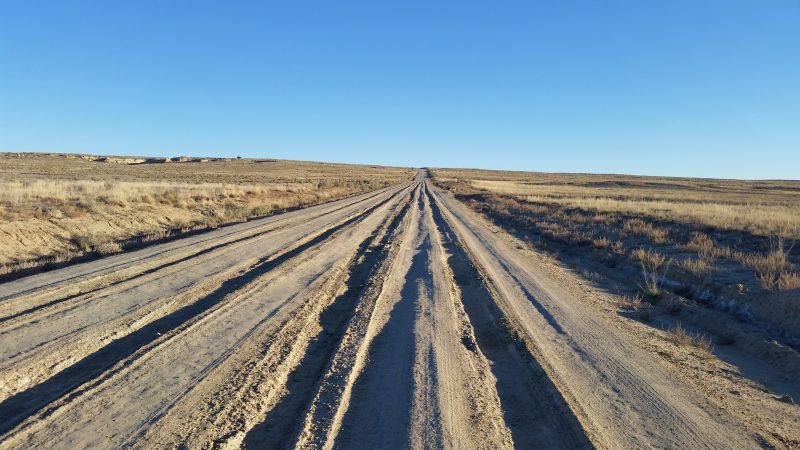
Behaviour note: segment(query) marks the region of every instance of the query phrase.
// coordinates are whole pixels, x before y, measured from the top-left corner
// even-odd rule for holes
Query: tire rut
[[[340,426],[342,412],[346,409],[354,379],[364,366],[368,343],[372,340],[374,316],[384,294],[385,284],[394,277],[398,268],[399,254],[409,248],[418,214],[417,205],[419,201],[420,186],[413,194],[401,226],[396,232],[390,248],[390,253],[376,272],[362,298],[354,315],[351,320],[338,348],[331,359],[327,370],[323,375],[315,394],[303,418],[297,419],[302,426],[302,432],[284,445],[288,446],[293,443],[298,447],[322,447],[328,444]]]
[[[477,448],[493,446],[510,447],[511,439],[502,419],[486,362],[463,346],[460,339],[466,322],[451,292],[438,235],[433,223],[424,185],[420,185],[406,232],[373,310],[363,316],[364,323],[347,334],[352,345],[341,347],[334,357],[333,371],[329,371],[312,408],[306,416],[306,425],[294,448]]]
[[[407,200],[400,210],[382,231],[370,240],[364,242],[358,253],[362,255],[352,268],[343,293],[335,298],[319,319],[321,330],[312,340],[298,366],[291,372],[286,383],[287,394],[268,412],[265,420],[252,427],[243,439],[243,446],[247,448],[287,448],[297,440],[303,428],[303,419],[325,380],[324,374],[329,374],[339,347],[346,334],[349,325],[369,307],[370,300],[380,291],[382,273],[395,250],[393,242],[401,228],[411,205]]]
[[[495,236],[482,220],[442,192],[434,190],[433,195],[441,207],[443,215],[458,233],[459,239],[489,283],[495,303],[514,330],[519,330],[520,336],[579,421],[593,445],[608,448],[626,447],[633,448],[645,447],[666,448],[684,447],[701,448],[753,448],[758,447],[743,425],[710,404],[663,366],[657,358],[607,322],[571,295],[577,290],[552,279],[533,261],[529,261],[500,236]]]
[[[120,309],[119,301],[112,296],[107,300],[115,300],[114,307],[120,312],[103,319],[99,316],[88,316],[85,309],[80,310],[81,314],[92,319],[89,323],[94,331],[90,333],[87,327],[73,327],[68,333],[49,341],[42,341],[43,334],[37,335],[38,345],[29,348],[26,354],[11,355],[14,359],[7,358],[2,363],[6,377],[24,376],[21,382],[11,378],[4,380],[3,390],[10,395],[16,394],[22,388],[33,385],[44,378],[58,372],[78,361],[82,354],[100,348],[104,341],[122,338],[129,332],[139,328],[163,315],[168,314],[186,304],[190,304],[210,292],[220,288],[221,283],[239,273],[259,264],[272,255],[280,253],[309,239],[303,238],[298,242],[291,242],[286,246],[276,248],[266,256],[249,261],[241,261],[230,267],[223,267],[223,271],[210,278],[200,279],[198,283],[192,284],[191,277],[189,283],[167,295],[148,297],[152,293],[158,294],[164,283],[173,283],[174,274],[160,274],[157,283],[144,292],[137,284],[128,296],[128,303],[134,301],[135,308]],[[103,308],[104,314],[109,315],[109,308],[99,303],[93,303],[95,308]],[[14,336],[10,330],[4,330],[0,335]],[[40,318],[35,320],[40,322],[39,327],[45,326],[47,322]],[[325,222],[321,230],[336,224]],[[371,210],[353,214],[362,216]],[[22,329],[28,334],[32,333],[31,329]],[[386,198],[377,205],[383,204],[390,199]],[[350,217],[349,224],[358,219]],[[62,316],[70,310],[65,310],[59,313]],[[311,237],[321,231],[311,232]],[[48,329],[47,332],[52,334],[56,331]],[[235,250],[226,248],[226,252]],[[76,352],[79,345],[82,350]],[[15,367],[14,371],[8,368]]]
[[[390,199],[387,199],[324,231],[313,239],[294,248],[274,258],[265,257],[245,272],[222,283],[218,288],[197,300],[147,324],[122,338],[115,340],[39,384],[7,399],[0,404],[0,433],[6,432],[34,415],[43,418],[51,414],[54,408],[36,412],[59,399],[66,403],[80,395],[85,391],[112,374],[107,374],[88,386],[68,394],[68,392],[93,379],[119,362],[135,354],[138,350],[177,329],[199,315],[213,307],[227,296],[307,249],[323,241],[338,231],[355,223]],[[126,366],[132,362],[126,361]]]
[[[268,411],[284,393],[288,374],[305,356],[307,347],[319,333],[319,319],[336,298],[341,296],[343,287],[351,280],[354,268],[362,257],[378,250],[368,247],[361,251],[368,242],[375,244],[375,236],[384,233],[387,227],[383,225],[380,230],[365,238],[358,238],[361,243],[345,261],[343,269],[334,269],[321,288],[315,294],[294,307],[285,307],[278,312],[274,321],[247,341],[218,369],[194,388],[190,398],[181,401],[165,419],[153,425],[136,445],[140,448],[167,447],[182,445],[199,448],[238,446],[244,437],[244,433]],[[326,255],[325,250],[320,249],[317,255]],[[371,227],[379,224],[370,218]],[[396,215],[399,206],[393,206]]]
[[[231,249],[250,243],[268,234],[277,232],[296,225],[301,221],[307,221],[329,215],[359,203],[364,203],[382,194],[382,192],[330,209],[324,210],[310,217],[305,216],[284,218],[277,217],[265,224],[241,230],[232,230],[225,235],[192,242],[152,254],[119,265],[131,266],[122,269],[111,266],[118,270],[95,277],[86,274],[87,279],[62,288],[73,293],[53,298],[60,290],[56,288],[33,293],[28,292],[0,297],[0,303],[6,311],[14,306],[8,303],[35,303],[31,306],[19,308],[15,311],[2,313],[0,324],[13,320],[68,301],[92,295],[121,284],[136,281],[146,276],[188,261],[193,265],[201,264],[203,260],[201,257],[221,249]],[[159,260],[166,255],[172,260],[164,262]],[[120,273],[120,270],[133,270],[132,274]],[[155,261],[150,264],[143,264],[145,259]],[[190,250],[187,254],[181,250]],[[194,250],[199,246],[203,249]],[[209,244],[214,244],[207,247],[202,247]],[[89,286],[82,285],[90,282]]]
[[[491,285],[492,281],[479,269],[454,230],[441,214],[440,206],[431,198],[431,206],[437,226],[441,231],[449,265],[452,271],[454,280],[452,284],[457,291],[473,329],[475,342],[465,335],[465,346],[470,347],[477,345],[477,349],[491,361],[491,368],[496,380],[496,386],[506,423],[510,429],[516,446],[523,448],[593,448],[579,421],[525,343],[525,339],[498,307],[495,300],[497,294]]]
[[[253,233],[261,234],[258,230],[265,228],[269,232],[291,226],[296,222],[328,215],[359,203],[365,203],[380,195],[391,192],[393,187],[374,192],[293,211],[288,213],[268,217],[209,231],[208,233],[195,235],[158,245],[162,249],[154,252],[146,247],[130,252],[102,258],[104,260],[122,260],[108,264],[100,265],[100,259],[91,263],[100,266],[97,270],[92,270],[63,278],[47,283],[37,283],[37,279],[51,274],[33,275],[15,282],[9,282],[2,285],[2,291],[10,291],[0,296],[0,305],[6,305],[9,301],[37,297],[58,295],[63,290],[74,291],[87,282],[93,283],[81,292],[65,295],[64,298],[89,293],[138,277],[148,261],[155,261],[157,270],[163,265],[167,266],[171,263],[162,264],[159,260],[174,253],[180,258],[181,251],[189,250],[187,258],[202,255],[205,251],[197,252],[193,250],[197,247],[210,244],[222,240],[226,241],[219,246],[227,245],[239,240],[254,237]],[[31,288],[13,289],[15,284],[33,284]],[[135,271],[131,276],[120,276],[120,272],[127,269]],[[107,283],[103,283],[104,278],[111,278]],[[0,322],[8,320],[5,316]],[[307,214],[316,214],[309,218]],[[245,234],[243,238],[236,237]],[[61,300],[57,298],[51,301]]]

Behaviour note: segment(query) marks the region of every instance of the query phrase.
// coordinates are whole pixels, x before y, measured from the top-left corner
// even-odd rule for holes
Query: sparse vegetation
[[[687,272],[699,277],[700,277],[709,272],[713,264],[706,259],[702,258],[688,258],[681,260],[679,264],[681,268]]]
[[[771,286],[775,289],[782,291],[786,291],[795,289],[800,288],[800,274],[796,272],[790,272],[784,271],[779,274]]]
[[[743,264],[755,270],[756,275],[765,289],[774,290],[786,290],[795,288],[800,286],[800,275],[795,271],[794,266],[789,259],[789,254],[793,247],[793,245],[787,249],[783,238],[779,237],[771,237],[769,244],[769,250],[763,254],[758,254],[737,252],[735,255]]]
[[[82,155],[0,154],[0,233],[9,237],[3,240],[0,255],[0,275],[49,264],[60,263],[88,254],[113,254],[124,250],[124,243],[133,240],[144,243],[191,231],[212,228],[228,223],[272,214],[291,208],[323,202],[376,189],[407,180],[415,173],[410,169],[269,160],[211,160],[187,158],[170,162],[140,158],[111,158]]]
[[[642,219],[634,218],[625,221],[623,229],[634,234],[651,238],[655,243],[660,244],[667,242],[668,236],[668,232],[665,228],[656,227]]]
[[[632,257],[640,263],[644,280],[644,284],[640,286],[644,293],[647,297],[654,300],[659,298],[662,294],[661,286],[665,275],[671,263],[671,259],[668,259],[662,254],[650,249],[638,248],[632,253]]]
[[[706,234],[701,232],[693,231],[689,241],[686,245],[686,249],[697,253],[700,258],[705,261],[712,261],[718,257],[723,256],[729,256],[730,251],[724,251]]]
[[[706,353],[710,353],[713,349],[713,345],[710,339],[700,333],[691,333],[684,328],[681,323],[679,323],[669,330],[669,338],[675,345],[683,347],[693,347],[701,350]]]
[[[651,217],[655,219],[702,225],[716,228],[743,231],[763,236],[778,235],[789,239],[800,234],[800,216],[795,213],[800,207],[797,182],[777,181],[714,180],[625,176],[551,174],[537,173],[481,171],[480,178],[470,171],[449,170],[438,174],[441,181],[459,180],[476,189],[508,195],[533,203],[552,204],[604,213]]]
[[[745,181],[574,174],[553,174],[452,169],[432,170],[437,183],[495,223],[529,240],[534,248],[548,251],[562,262],[577,268],[580,273],[593,272],[592,282],[602,285],[605,279],[614,290],[622,280],[627,289],[640,291],[646,302],[659,303],[655,311],[675,314],[693,307],[691,302],[671,301],[675,295],[734,314],[739,321],[753,318],[799,338],[797,331],[800,327],[800,256],[793,249],[793,243],[800,239],[800,181]],[[653,311],[636,308],[645,321],[652,317]]]
[[[650,322],[653,317],[652,308],[652,304],[644,300],[641,294],[637,292],[636,294],[621,296],[619,302],[618,306],[624,310],[630,311],[636,313],[640,319],[646,322]]]
[[[596,248],[603,249],[609,248],[612,245],[610,240],[609,239],[605,237],[600,237],[602,238],[594,239],[592,240],[593,244]]]

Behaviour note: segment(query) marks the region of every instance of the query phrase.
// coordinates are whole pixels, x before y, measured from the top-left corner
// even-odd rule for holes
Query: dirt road
[[[435,188],[422,173],[405,185],[244,224],[3,284],[0,288],[0,442],[1,448],[238,448],[639,448],[643,447],[748,448],[759,445],[743,426],[699,397],[623,333],[607,326],[566,289],[539,273],[522,254],[473,213]]]

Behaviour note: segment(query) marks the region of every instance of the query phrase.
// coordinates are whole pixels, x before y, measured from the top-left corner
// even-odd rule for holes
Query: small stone
[[[775,397],[775,399],[781,402],[790,404],[794,404],[794,402],[791,396],[787,395],[782,395],[784,396],[779,396]]]

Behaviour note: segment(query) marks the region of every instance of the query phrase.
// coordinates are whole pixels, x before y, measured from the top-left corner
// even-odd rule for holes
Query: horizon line
[[[614,176],[626,176],[631,177],[685,179],[731,181],[776,182],[800,182],[800,179],[766,178],[701,177],[695,176],[671,175],[614,172],[582,172],[565,170],[564,171],[528,170],[493,168],[422,165],[398,165],[363,162],[299,159],[264,156],[212,156],[208,154],[196,155],[186,153],[169,156],[163,154],[155,155],[127,153],[104,153],[77,151],[14,151],[0,150],[0,155],[15,154],[58,155],[80,155],[104,157],[151,158],[203,158],[233,160],[239,159],[244,160],[256,160],[261,159],[332,164],[373,166],[420,169],[466,170],[551,174],[577,175]],[[145,162],[130,165],[147,164]]]

